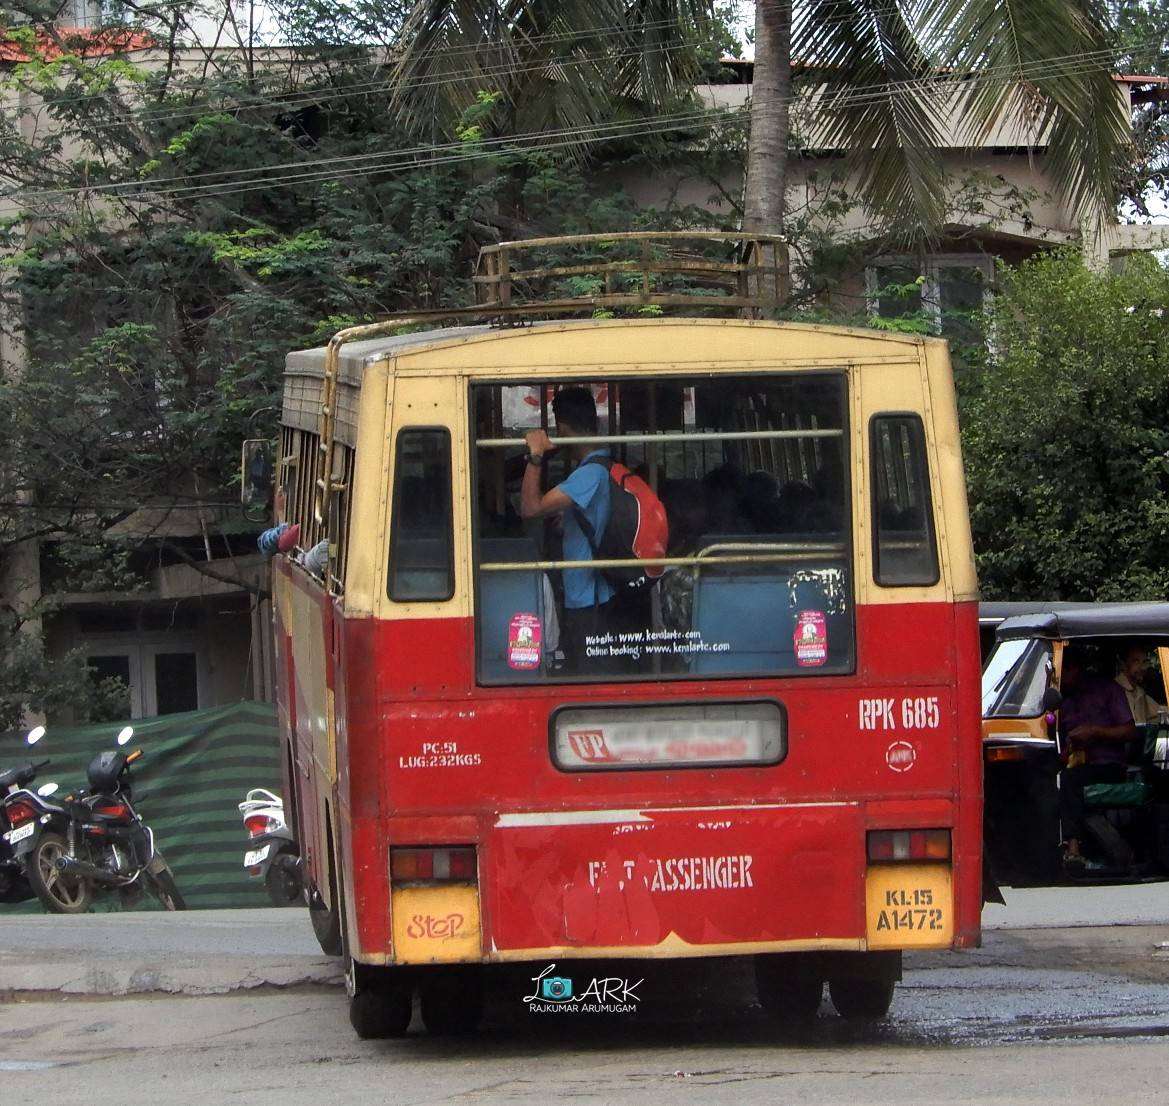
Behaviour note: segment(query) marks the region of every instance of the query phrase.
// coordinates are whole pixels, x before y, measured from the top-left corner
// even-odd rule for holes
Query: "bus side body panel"
[[[957,664],[956,668],[958,757],[956,762],[958,791],[962,798],[959,823],[954,834],[955,871],[962,871],[956,880],[957,947],[976,947],[980,944],[983,882],[983,768],[981,734],[981,658],[978,633],[978,605],[976,601],[964,601],[954,606],[954,634],[957,645]]]

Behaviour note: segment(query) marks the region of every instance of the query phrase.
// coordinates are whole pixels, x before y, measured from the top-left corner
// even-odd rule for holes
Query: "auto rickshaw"
[[[1014,885],[1057,883],[1067,876],[1061,864],[1064,833],[1059,814],[1059,786],[1069,755],[1059,726],[1060,688],[1065,652],[1072,644],[1086,655],[1097,676],[1114,679],[1118,650],[1136,644],[1156,654],[1158,664],[1145,681],[1145,690],[1158,703],[1169,703],[1169,603],[1049,604],[1000,620],[994,632],[994,645],[984,665],[982,687],[986,848],[995,880]],[[1156,721],[1140,724],[1126,751],[1124,782],[1088,784],[1083,791],[1093,837],[1082,842],[1085,860],[1080,879],[1114,882],[1169,876],[1169,714],[1162,712]]]

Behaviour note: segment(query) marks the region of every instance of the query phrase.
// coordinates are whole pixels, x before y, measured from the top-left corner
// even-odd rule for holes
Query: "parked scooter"
[[[303,905],[304,899],[301,859],[291,830],[286,823],[282,798],[267,789],[256,788],[249,791],[238,807],[251,839],[252,848],[245,853],[244,866],[253,877],[263,878],[270,899],[275,906]]]
[[[120,751],[133,737],[133,728],[125,727],[117,736],[117,749],[95,755],[87,769],[89,789],[56,800],[57,784],[45,784],[34,792],[21,787],[6,795],[3,806],[11,828],[7,838],[24,866],[31,888],[49,912],[75,914],[86,912],[98,894],[117,889],[129,904],[147,887],[167,910],[186,909],[167,862],[155,847],[153,832],[133,808],[130,766],[143,756],[141,748],[127,754]]]
[[[2,805],[0,805],[0,903],[14,903],[28,900],[35,896],[21,860],[17,857],[10,836],[14,832]],[[0,772],[0,796],[11,794],[28,786],[35,778],[38,772],[51,763],[46,760],[38,763],[28,762]],[[39,725],[29,732],[25,741],[32,747],[45,735],[45,728]],[[24,830],[17,838],[31,835],[31,830]]]

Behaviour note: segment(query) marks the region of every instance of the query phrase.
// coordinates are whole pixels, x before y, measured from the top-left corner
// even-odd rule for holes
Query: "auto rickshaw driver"
[[[1145,646],[1138,642],[1132,642],[1122,649],[1118,656],[1118,673],[1115,681],[1124,690],[1134,721],[1138,725],[1157,722],[1166,708],[1152,697],[1143,685],[1149,666],[1149,653]]]
[[[1087,669],[1084,655],[1073,646],[1064,650],[1061,679],[1060,729],[1069,757],[1069,765],[1063,769],[1059,795],[1061,821],[1066,839],[1064,858],[1065,868],[1081,868],[1084,863],[1080,845],[1086,831],[1109,833],[1110,827],[1090,825],[1086,817],[1084,790],[1091,783],[1123,783],[1127,774],[1126,764],[1128,743],[1136,737],[1136,728],[1124,691],[1116,682],[1091,674]]]

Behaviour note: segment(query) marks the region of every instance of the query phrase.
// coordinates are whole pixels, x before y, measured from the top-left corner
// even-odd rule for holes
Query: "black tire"
[[[482,1018],[484,1001],[482,972],[477,966],[465,969],[433,969],[419,981],[420,1015],[428,1033],[438,1036],[464,1035],[475,1032]]]
[[[1134,851],[1117,828],[1102,813],[1087,817],[1085,824],[1095,839],[1104,850],[1109,863],[1115,868],[1126,872],[1133,866],[1135,859]]]
[[[311,923],[319,945],[326,956],[342,956],[344,951],[342,928],[342,912],[340,899],[334,886],[332,897],[332,907],[328,907],[320,894],[312,894],[308,904]]]
[[[87,912],[94,898],[92,882],[82,877],[64,875],[56,869],[56,860],[67,855],[68,846],[65,838],[59,834],[49,832],[41,834],[28,856],[26,869],[30,886],[47,911],[60,914],[81,914]]]
[[[273,859],[265,876],[265,887],[271,903],[278,907],[303,906],[303,884],[298,856],[291,849],[283,849]]]
[[[868,1022],[881,1020],[888,1014],[893,998],[895,983],[892,979],[853,978],[829,980],[829,995],[835,1009],[840,1016],[849,1021]]]
[[[0,903],[8,904],[26,901],[35,896],[26,876],[23,872],[14,870],[0,876]]]
[[[797,954],[758,955],[755,960],[755,973],[758,1000],[764,1011],[770,1018],[791,1024],[806,1024],[816,1017],[822,1002],[824,983],[817,973],[811,971]]]
[[[365,1040],[388,1039],[405,1035],[411,1021],[413,990],[408,979],[395,974],[392,969],[368,968],[351,962],[348,981],[351,992],[349,1002],[349,1015],[351,1024],[359,1038]]]
[[[161,862],[162,866],[157,872],[147,872],[151,890],[165,910],[173,912],[186,910],[187,906],[183,897],[178,889],[169,866],[162,859],[161,854],[156,854],[156,862]]]

